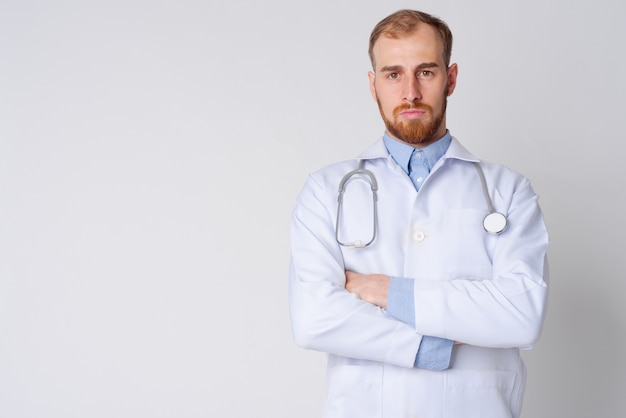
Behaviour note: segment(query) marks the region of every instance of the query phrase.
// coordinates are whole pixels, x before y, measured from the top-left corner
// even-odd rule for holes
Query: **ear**
[[[369,84],[370,92],[374,101],[377,101],[377,96],[375,86],[375,73],[371,72],[368,72]]]
[[[447,94],[448,96],[452,95],[456,86],[458,71],[458,66],[455,62],[448,67],[447,72],[447,89],[448,87]]]

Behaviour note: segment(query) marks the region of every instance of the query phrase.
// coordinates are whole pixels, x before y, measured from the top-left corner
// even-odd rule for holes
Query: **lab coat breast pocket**
[[[492,267],[492,256],[497,237],[486,232],[483,227],[483,220],[487,212],[481,209],[456,209],[447,211],[444,227],[444,256],[445,270],[450,279],[461,276],[470,278],[474,277],[478,278],[491,277]]]

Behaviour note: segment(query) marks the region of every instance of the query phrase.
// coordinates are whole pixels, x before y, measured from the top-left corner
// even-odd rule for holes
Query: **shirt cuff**
[[[396,319],[414,327],[415,327],[415,315],[414,292],[414,280],[409,278],[391,277],[388,293],[387,308],[387,313]]]
[[[425,336],[422,339],[413,367],[438,371],[446,370],[449,366],[454,342],[450,340],[437,337]]]

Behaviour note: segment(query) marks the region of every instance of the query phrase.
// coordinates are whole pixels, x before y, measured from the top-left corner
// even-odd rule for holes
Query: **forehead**
[[[434,62],[444,65],[443,54],[443,41],[436,29],[428,25],[424,24],[417,27],[417,30],[410,34],[397,39],[393,39],[383,34],[375,43],[373,49],[373,53],[377,69],[390,65],[402,65],[412,66],[427,62],[431,63]]]

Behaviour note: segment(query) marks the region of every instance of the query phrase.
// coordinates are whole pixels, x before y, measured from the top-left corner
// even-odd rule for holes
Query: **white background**
[[[459,64],[458,88],[449,101],[448,128],[476,155],[506,164],[530,177],[542,203],[551,236],[551,297],[543,338],[533,351],[524,353],[530,371],[524,416],[535,418],[618,417],[626,408],[624,237],[624,128],[626,5],[617,0],[336,1],[173,1],[154,0],[60,1],[0,0],[0,417],[134,417],[320,417],[324,393],[324,354],[302,350],[292,343],[287,307],[288,231],[291,208],[308,173],[330,162],[354,156],[381,136],[383,128],[367,87],[367,42],[371,29],[383,17],[399,8],[417,8],[443,17],[456,35],[452,60]]]

